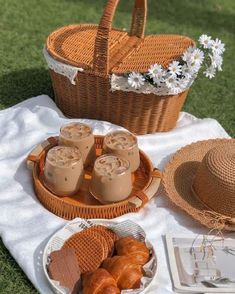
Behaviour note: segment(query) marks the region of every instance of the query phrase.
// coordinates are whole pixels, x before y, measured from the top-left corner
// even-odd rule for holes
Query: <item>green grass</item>
[[[66,24],[75,23],[98,23],[105,0],[0,0],[0,110],[13,105],[29,97],[44,93],[53,96],[50,79],[41,53],[43,45],[48,34],[56,28]],[[235,82],[235,38],[234,34],[235,4],[235,0],[149,0],[149,11],[147,27],[147,33],[171,33],[184,34],[196,39],[203,33],[207,33],[215,37],[221,38],[226,44],[226,49],[223,71],[214,80],[210,81],[205,78],[200,78],[191,89],[184,107],[185,110],[199,117],[211,117],[216,119],[221,123],[231,136],[235,136],[235,99],[234,94]],[[0,293],[36,293],[17,265],[2,244],[0,244]],[[134,1],[121,1],[114,24],[122,28],[130,25],[130,12]]]
[[[21,294],[38,293],[27,279],[22,271],[11,256],[0,240],[0,293],[7,294],[17,293]]]

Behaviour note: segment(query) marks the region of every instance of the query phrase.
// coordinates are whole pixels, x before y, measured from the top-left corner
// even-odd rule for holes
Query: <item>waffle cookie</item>
[[[104,226],[100,225],[96,225],[85,229],[81,232],[88,234],[92,234],[97,236],[102,236],[102,240],[104,238],[108,247],[108,255],[105,257],[111,256],[113,252],[114,248],[114,242],[118,240],[118,236],[111,230]],[[101,237],[97,237],[99,238]]]
[[[103,248],[103,259],[106,259],[108,257],[109,253],[109,248],[108,243],[105,237],[106,236],[104,236],[99,232],[91,227],[92,228],[85,229],[79,233],[81,234],[88,235],[86,236],[90,235],[94,237],[99,240],[99,241],[101,244]]]
[[[79,233],[81,232],[77,233],[72,236],[64,243],[63,248],[73,248],[77,257],[78,262],[82,273],[90,272],[96,270],[101,264],[104,259],[105,254],[104,249],[104,248],[98,238],[91,234],[89,234]]]
[[[93,271],[97,269],[106,258],[112,255],[114,248],[114,244],[118,237],[114,232],[102,225],[96,225],[98,226],[93,226],[85,229],[75,234],[68,239],[64,244],[63,248],[74,248],[80,268],[82,273]]]
[[[97,232],[102,235],[105,239],[108,245],[108,256],[111,256],[113,252],[114,248],[114,244],[117,239],[118,241],[118,236],[111,230],[106,227],[101,225],[96,225],[98,226],[94,226],[90,228],[89,229],[89,230],[93,230]]]

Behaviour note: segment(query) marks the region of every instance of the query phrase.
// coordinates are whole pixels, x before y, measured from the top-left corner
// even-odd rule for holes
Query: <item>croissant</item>
[[[115,244],[117,255],[122,256],[129,256],[133,258],[137,264],[143,265],[147,263],[149,260],[150,256],[150,252],[149,250],[144,243],[132,237],[125,237],[116,241]]]
[[[91,273],[85,274],[83,276],[83,294],[120,294],[120,291],[115,280],[114,279],[105,269],[100,268],[95,271]]]
[[[140,281],[143,275],[142,270],[142,266],[135,263],[131,257],[125,256],[115,256],[111,258],[108,258],[104,261],[102,266],[111,274],[116,282],[119,289],[135,289],[140,287]]]

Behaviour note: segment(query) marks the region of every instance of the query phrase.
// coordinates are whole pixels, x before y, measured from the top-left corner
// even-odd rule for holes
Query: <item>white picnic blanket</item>
[[[41,262],[42,253],[49,237],[66,223],[66,221],[54,215],[45,209],[38,201],[33,190],[31,173],[26,167],[25,158],[35,145],[50,136],[58,134],[60,127],[71,120],[64,117],[50,98],[46,94],[27,100],[8,109],[0,111],[0,235],[5,245],[28,277],[40,293],[50,294],[51,291],[44,277]],[[152,294],[158,294],[173,293],[165,251],[163,235],[167,233],[207,233],[205,229],[179,210],[172,207],[168,199],[161,194],[153,199],[142,211],[136,214],[128,214],[118,218],[122,220],[130,219],[141,225],[146,232],[148,238],[154,246],[158,257],[158,272],[147,293]],[[188,113],[181,113],[177,127],[170,132],[139,136],[139,146],[149,155],[155,166],[162,169],[173,153],[181,147],[194,141],[212,138],[227,138],[227,134],[218,122],[212,119],[198,119]],[[118,127],[106,122],[91,120],[80,120],[90,124],[93,128],[95,134],[104,134]]]

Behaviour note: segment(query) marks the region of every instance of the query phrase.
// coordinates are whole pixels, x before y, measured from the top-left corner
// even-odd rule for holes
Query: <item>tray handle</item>
[[[129,200],[129,205],[136,207],[134,208],[139,208],[145,205],[156,193],[160,185],[162,177],[162,173],[156,168],[154,168],[154,169],[152,172],[152,180],[150,184],[145,190],[146,191],[138,191],[134,197]]]
[[[105,8],[98,27],[95,43],[95,46],[93,59],[94,61],[93,66],[93,70],[99,74],[108,75],[109,67],[109,37],[112,25],[113,18],[119,2],[119,0],[109,0]],[[130,36],[135,36],[143,39],[144,35],[145,27],[147,15],[147,0],[135,0],[135,6],[132,15],[132,21],[130,33]]]
[[[44,141],[36,146],[30,153],[27,157],[26,161],[28,169],[32,170],[34,166],[34,164],[40,161],[41,155],[47,149],[52,146],[54,146],[57,144],[57,140],[56,137],[49,137]],[[43,156],[42,158],[44,158]]]

